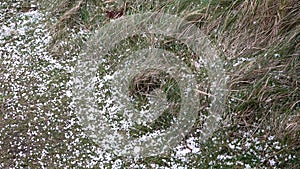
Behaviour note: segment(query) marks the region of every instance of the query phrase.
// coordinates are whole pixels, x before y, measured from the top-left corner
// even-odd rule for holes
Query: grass
[[[244,1],[214,0],[192,1],[169,0],[165,1],[136,1],[132,2],[108,1],[80,1],[59,0],[57,4],[45,1],[36,9],[28,4],[20,2],[1,2],[1,13],[5,13],[4,17],[0,17],[1,22],[21,24],[29,18],[19,16],[29,10],[47,11],[50,19],[39,19],[38,23],[29,22],[28,36],[24,35],[15,26],[16,34],[12,31],[8,36],[1,36],[0,47],[0,73],[6,76],[0,77],[1,84],[0,89],[0,166],[4,168],[37,167],[35,166],[60,167],[66,166],[77,167],[136,168],[167,168],[183,166],[190,168],[248,168],[298,168],[300,151],[300,107],[299,74],[300,70],[299,53],[299,2],[295,0],[270,1],[266,0]],[[69,69],[73,66],[80,51],[93,31],[110,22],[107,12],[124,10],[124,16],[147,11],[160,11],[175,14],[198,26],[210,39],[218,49],[221,56],[225,63],[225,67],[229,78],[228,85],[228,95],[226,101],[225,121],[212,137],[204,143],[197,139],[202,125],[201,118],[181,145],[183,149],[187,150],[194,144],[202,149],[197,152],[191,152],[184,156],[177,156],[175,150],[159,156],[137,159],[121,157],[105,152],[95,143],[85,135],[75,115],[72,111],[71,100],[66,94],[70,87],[69,83],[71,76]],[[126,39],[109,58],[113,59],[128,48],[134,51],[149,45],[157,45],[182,56],[190,67],[193,65],[189,63],[192,52],[182,44],[173,41],[169,42],[170,38],[156,35],[150,35],[143,38],[139,36]],[[47,25],[41,29],[50,30],[49,36],[46,31],[36,32],[34,28],[39,23]],[[46,46],[42,43],[35,40],[45,38],[51,36],[50,42],[46,44],[47,49],[37,50]],[[205,70],[201,70],[197,76],[200,83],[206,76]],[[158,36],[161,40],[153,44],[153,36]],[[210,104],[207,98],[202,100],[201,104]],[[178,98],[176,92],[171,98]],[[203,85],[203,90],[208,93],[207,89]],[[139,41],[142,45],[134,45]],[[189,140],[195,138],[193,142]]]

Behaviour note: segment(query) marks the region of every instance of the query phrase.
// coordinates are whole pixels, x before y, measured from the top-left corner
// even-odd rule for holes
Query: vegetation
[[[83,1],[57,0],[53,2],[44,1],[40,2],[5,1],[0,3],[0,20],[2,24],[0,40],[0,168],[20,168],[24,167],[37,168],[59,168],[64,167],[81,168],[208,168],[299,168],[300,160],[300,97],[299,80],[300,64],[299,60],[300,2],[296,0],[256,0],[252,1],[210,0],[192,0],[188,1],[172,0],[102,1]],[[206,143],[197,139],[202,123],[200,119],[193,129],[180,146],[167,154],[139,159],[121,157],[105,151],[85,134],[76,117],[70,89],[72,85],[72,71],[79,53],[94,31],[117,18],[147,11],[158,11],[177,15],[196,25],[206,34],[216,47],[225,64],[225,68],[229,78],[227,84],[228,93],[225,104],[226,109],[221,126]],[[130,37],[109,57],[113,59],[127,49],[136,50],[151,43],[154,35],[143,37]],[[185,58],[190,57],[192,52],[181,44],[167,43],[169,39],[163,39],[155,44],[178,54]],[[150,79],[153,88],[163,88],[171,101],[178,102],[180,98],[175,90],[167,91],[167,86],[174,86],[177,90],[178,84],[169,76],[166,80],[169,84],[165,86],[155,83]],[[142,103],[146,100],[143,96],[146,92],[143,87],[137,85],[142,79],[134,79],[138,82],[133,82],[133,93]],[[141,130],[132,130],[133,135],[153,131],[140,125]],[[204,80],[205,74],[203,69],[202,74],[198,74],[199,81]],[[201,104],[210,104],[207,97]],[[169,116],[164,120],[170,123]],[[143,45],[134,45],[135,41]],[[156,72],[159,79],[162,74]],[[140,75],[143,79],[147,75]],[[204,90],[202,97],[206,97]]]

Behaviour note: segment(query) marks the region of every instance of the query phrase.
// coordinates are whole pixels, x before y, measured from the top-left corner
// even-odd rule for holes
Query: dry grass
[[[180,16],[184,16],[185,19],[198,25],[211,39],[223,54],[224,59],[230,63],[234,63],[241,58],[251,59],[233,68],[232,64],[228,64],[227,69],[231,79],[228,86],[230,92],[228,98],[235,100],[228,105],[228,113],[235,112],[234,116],[229,115],[232,119],[234,125],[242,126],[243,130],[256,132],[258,128],[262,128],[271,127],[270,135],[275,134],[279,139],[284,138],[298,149],[300,141],[299,103],[300,102],[299,77],[300,66],[299,61],[299,36],[300,28],[299,24],[300,16],[300,2],[296,0],[282,1],[277,0],[273,1],[269,0],[261,1],[257,0],[253,1],[231,1],[223,0],[219,2],[211,1],[207,4],[199,8],[186,5],[184,7],[177,1],[166,1],[160,5],[159,3],[141,2],[140,1],[123,3],[111,2],[104,2],[100,7],[102,12],[114,10],[125,9],[126,14],[140,12],[146,10],[154,10],[166,11],[171,13],[181,11]],[[75,11],[79,11],[81,6],[82,1],[79,1],[76,6],[65,12],[59,20],[58,25],[63,22],[74,18]],[[93,29],[99,25],[92,23],[85,23],[83,21],[82,25],[91,24],[85,28]],[[103,8],[105,3],[112,4],[110,8]],[[104,16],[102,23],[105,23],[110,19]]]
[[[210,37],[213,43],[217,46],[222,57],[226,62],[226,69],[230,78],[228,85],[229,92],[227,101],[226,114],[230,122],[230,127],[224,126],[227,138],[239,138],[240,142],[244,143],[243,133],[250,133],[258,136],[265,142],[269,136],[274,136],[288,146],[281,150],[300,157],[300,90],[299,86],[300,80],[299,44],[300,38],[300,0],[275,0],[233,1],[229,0],[213,1],[206,1],[198,6],[176,0],[160,1],[128,1],[124,3],[120,1],[98,1],[94,0],[88,1],[80,0],[76,1],[66,0],[59,0],[47,9],[55,19],[48,22],[53,38],[52,44],[49,49],[54,57],[62,60],[66,57],[71,57],[67,52],[76,54],[83,45],[85,39],[70,37],[81,30],[92,31],[102,26],[112,20],[107,15],[107,11],[115,11],[124,10],[124,15],[147,11],[163,11],[176,14],[195,24]],[[30,121],[31,115],[16,128],[7,129],[8,136],[4,140],[7,145],[21,136],[14,136],[22,133],[27,124],[26,120]],[[45,144],[53,143],[53,150],[57,150],[54,146],[63,147],[61,141],[65,137],[58,131],[54,131],[55,135],[49,135],[50,141],[43,141],[38,143]],[[164,158],[156,157],[136,162],[145,163],[149,166],[154,163],[165,165]],[[14,151],[22,151],[13,149],[9,150],[4,148],[6,160],[9,165],[9,158],[13,158]],[[4,125],[2,114],[0,114],[0,128],[17,122],[13,119],[6,120]],[[292,163],[282,163],[292,168],[298,168],[297,159]],[[33,142],[28,138],[20,143],[35,147]],[[147,76],[141,76],[134,84],[144,83]],[[50,152],[49,161],[60,161],[54,157],[55,152]],[[3,98],[0,111],[5,113],[5,98]],[[137,85],[135,91],[148,90]],[[48,110],[54,109],[54,107],[43,106],[43,109]],[[259,135],[259,130],[266,130],[263,136]],[[42,123],[45,119],[41,117],[38,122]],[[59,151],[64,152],[64,148],[59,148]],[[58,122],[63,124],[68,122]],[[48,133],[48,129],[43,132]]]

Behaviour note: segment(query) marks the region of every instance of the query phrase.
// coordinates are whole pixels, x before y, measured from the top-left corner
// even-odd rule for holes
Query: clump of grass
[[[236,131],[242,130],[246,132],[251,131],[253,136],[257,135],[258,130],[264,129],[270,131],[263,136],[274,135],[279,140],[289,145],[282,150],[297,154],[299,157],[299,119],[297,118],[299,115],[299,74],[297,73],[299,69],[299,26],[297,23],[299,19],[299,2],[295,1],[237,1],[233,2],[225,1],[220,2],[192,12],[187,18],[196,23],[205,31],[222,51],[226,60],[228,60],[227,69],[231,77],[229,84],[230,93],[228,103],[228,115],[232,118],[231,124],[236,127]],[[236,137],[242,137],[243,133],[233,136]],[[290,165],[297,168],[297,164],[294,163]],[[239,58],[247,58],[242,61]],[[294,116],[293,120],[289,119]]]

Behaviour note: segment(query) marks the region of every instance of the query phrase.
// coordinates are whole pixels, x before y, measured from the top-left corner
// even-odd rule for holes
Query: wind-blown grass
[[[56,3],[49,3],[45,1],[38,6],[34,6],[20,2],[1,2],[1,12],[0,21],[4,23],[0,30],[9,30],[0,35],[0,83],[0,167],[4,168],[37,167],[35,166],[56,167],[145,168],[177,168],[181,166],[189,168],[229,167],[242,168],[266,167],[279,168],[298,168],[300,151],[300,101],[299,80],[300,64],[299,60],[300,4],[298,0],[276,1],[233,1],[225,0],[181,1],[177,0],[159,1],[138,1],[122,3],[118,1],[77,1],[61,0]],[[223,60],[229,77],[226,110],[224,114],[224,122],[211,139],[204,143],[196,139],[202,124],[200,120],[188,137],[174,151],[164,155],[135,160],[116,156],[106,152],[85,135],[75,116],[72,111],[72,104],[69,91],[72,68],[80,51],[91,33],[112,20],[107,13],[112,11],[123,11],[123,15],[129,15],[141,12],[152,11],[159,11],[175,14],[198,26],[210,39],[218,49]],[[182,53],[182,57],[188,57],[189,51],[173,43],[174,47],[171,51]],[[129,42],[129,46],[133,49],[138,47]],[[35,20],[28,21],[32,16],[36,16]],[[128,47],[124,41],[124,49]],[[21,28],[26,28],[24,34]],[[12,26],[15,22],[18,26]]]

